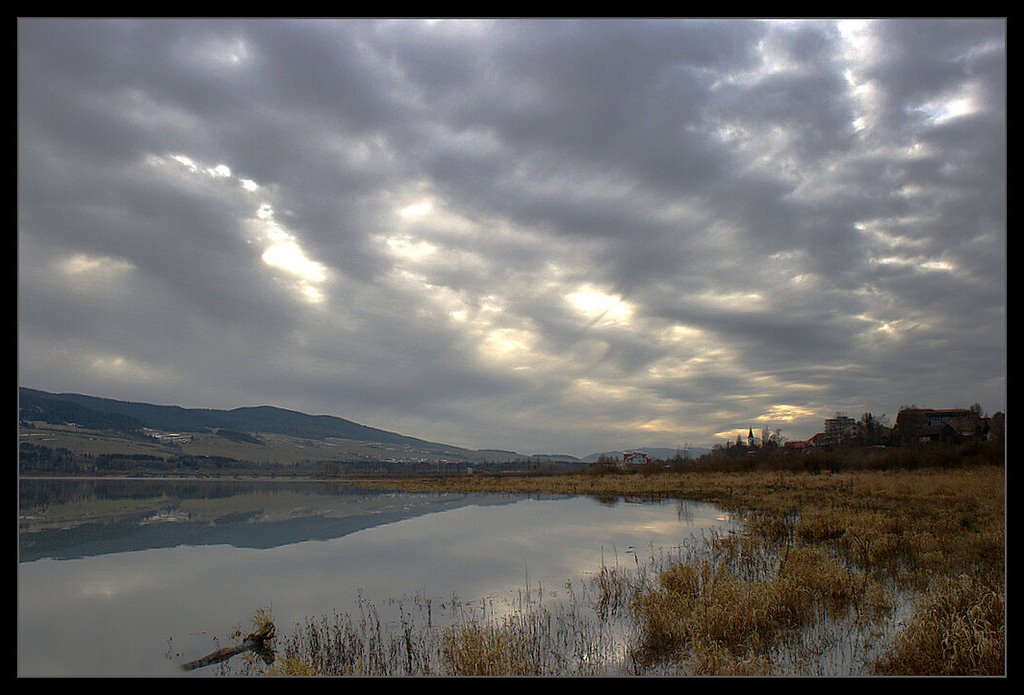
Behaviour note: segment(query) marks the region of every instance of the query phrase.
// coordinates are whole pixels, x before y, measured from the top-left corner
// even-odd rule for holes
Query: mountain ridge
[[[439,455],[465,453],[499,455],[506,458],[513,458],[588,463],[597,461],[602,457],[622,457],[622,451],[597,452],[584,457],[562,454],[540,453],[524,454],[509,450],[493,448],[472,449],[427,440],[373,427],[333,415],[312,415],[291,409],[267,405],[245,406],[229,409],[193,408],[121,400],[76,393],[57,393],[19,386],[19,420],[40,420],[56,424],[71,422],[93,429],[107,429],[140,434],[147,428],[164,432],[219,432],[228,438],[244,439],[254,433],[267,433],[321,441],[337,439],[410,447]],[[671,459],[678,451],[674,449],[643,447],[632,451],[646,451],[655,458]]]
[[[144,427],[164,431],[200,432],[224,429],[246,432],[265,432],[311,439],[339,438],[390,444],[403,444],[423,448],[443,450],[462,448],[408,436],[360,424],[340,417],[325,415],[312,415],[274,406],[245,406],[228,410],[196,408],[125,401],[73,393],[53,393],[19,386],[19,409],[38,416],[58,418],[68,414],[84,416],[97,423],[110,422],[112,429],[140,429]],[[72,408],[62,408],[54,404],[71,404]]]

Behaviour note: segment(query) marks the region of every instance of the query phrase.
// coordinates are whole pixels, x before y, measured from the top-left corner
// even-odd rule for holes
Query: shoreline
[[[347,483],[370,480],[386,479],[388,478],[338,478],[307,476],[290,476],[286,477],[265,475],[251,476],[242,476],[190,475],[180,476],[158,475],[26,475],[18,474],[18,480],[74,480],[91,481],[118,480],[178,482],[196,482],[200,481],[221,482],[324,482]]]

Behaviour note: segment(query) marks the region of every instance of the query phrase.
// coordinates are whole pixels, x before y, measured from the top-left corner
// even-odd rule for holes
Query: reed
[[[584,635],[573,630],[568,633],[553,624],[554,615],[544,608],[529,611],[514,613],[495,620],[484,622],[474,620],[453,625],[442,632],[439,647],[440,660],[445,674],[457,676],[530,676],[575,674],[586,675],[586,660],[570,664],[566,651],[566,644],[558,638],[566,633],[580,638]]]
[[[453,598],[442,616],[427,615],[434,610],[417,599],[411,611],[402,606],[399,618],[383,619],[373,605],[361,604],[359,618],[340,613],[308,620],[282,641],[277,659],[269,668],[254,659],[245,660],[240,667],[240,675],[305,676],[422,676],[426,675],[483,676],[604,675],[618,662],[616,651],[620,648],[609,630],[598,619],[581,614],[582,604],[572,600],[553,609],[525,599],[511,610],[501,611],[484,603],[474,608]],[[435,623],[435,617],[442,617],[443,622]]]
[[[276,664],[263,671],[269,675],[327,676],[367,676],[430,675],[436,671],[432,653],[433,631],[430,624],[403,612],[395,623],[381,619],[377,607],[361,600],[357,618],[347,613],[308,619],[284,640]]]

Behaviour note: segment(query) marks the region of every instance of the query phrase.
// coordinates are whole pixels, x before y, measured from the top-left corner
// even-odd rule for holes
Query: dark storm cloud
[[[373,421],[369,424],[463,445],[576,451],[704,441],[748,422],[811,435],[836,408],[889,412],[908,401],[1005,407],[1005,23],[997,20],[907,20],[874,22],[694,20],[39,20],[18,21],[20,379],[28,386],[212,407],[267,403]]]

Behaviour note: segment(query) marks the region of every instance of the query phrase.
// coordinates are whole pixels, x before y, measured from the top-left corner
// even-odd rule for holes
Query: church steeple
[[[748,428],[748,445],[752,448],[754,445],[754,436],[752,432],[752,428]]]

